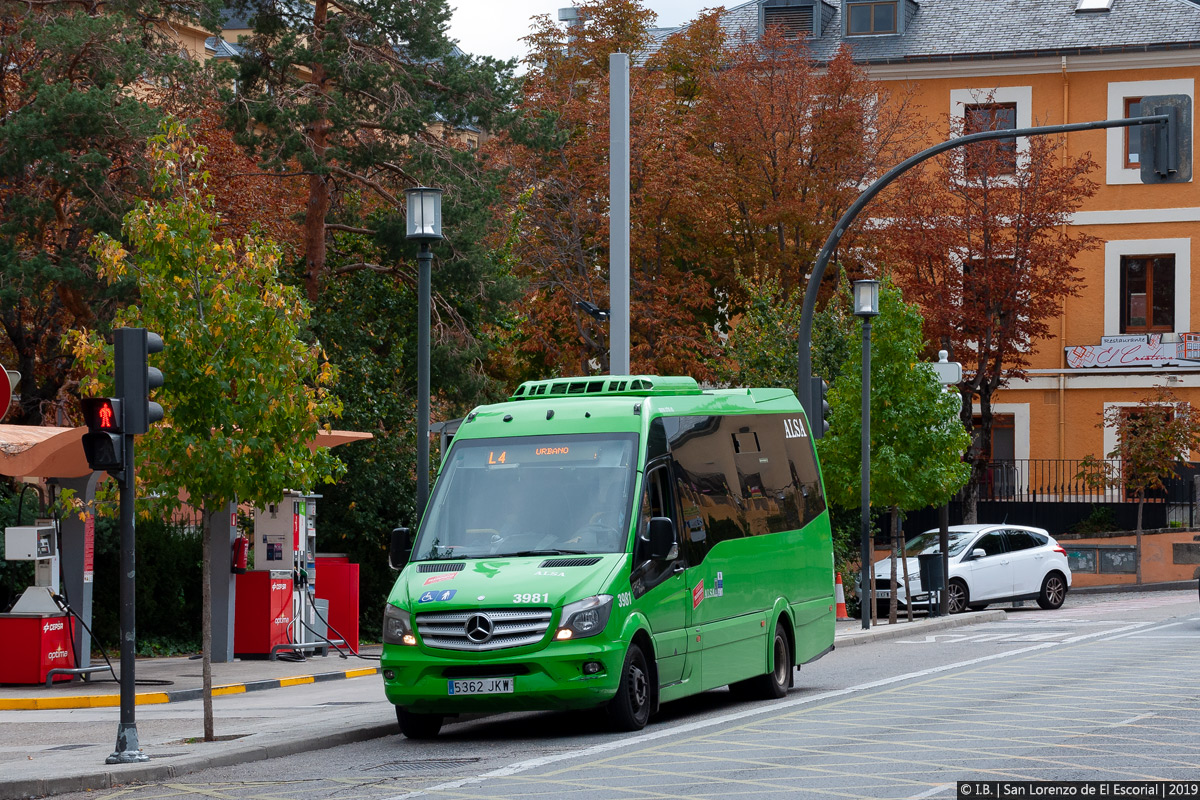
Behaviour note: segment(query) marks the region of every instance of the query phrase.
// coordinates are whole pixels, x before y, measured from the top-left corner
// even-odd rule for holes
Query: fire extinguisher
[[[235,574],[242,574],[247,571],[248,559],[248,540],[243,536],[239,535],[232,541],[232,572]]]

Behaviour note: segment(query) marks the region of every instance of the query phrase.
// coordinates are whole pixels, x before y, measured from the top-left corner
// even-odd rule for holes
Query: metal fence
[[[981,522],[1005,522],[1043,527],[1055,534],[1075,530],[1090,521],[1094,528],[1098,520],[1108,522],[1108,530],[1133,530],[1136,526],[1137,496],[1124,479],[1124,464],[1119,460],[1086,463],[1080,460],[1036,459],[1016,459],[989,463],[980,478],[973,478],[978,518]],[[1176,466],[1174,476],[1164,481],[1163,488],[1148,492],[1142,511],[1142,528],[1149,529],[1183,526],[1193,527],[1196,522],[1196,478],[1200,473],[1200,464],[1184,463]],[[903,526],[907,536],[937,526],[937,509],[925,509],[907,514]],[[963,501],[968,491],[965,487],[949,504],[951,524],[959,524],[963,517]],[[1096,479],[1088,480],[1084,471],[1091,471]]]

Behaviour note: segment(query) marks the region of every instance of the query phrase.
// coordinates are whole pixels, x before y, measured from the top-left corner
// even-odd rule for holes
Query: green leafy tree
[[[1136,581],[1142,583],[1142,524],[1144,503],[1148,492],[1164,489],[1164,481],[1173,475],[1175,466],[1189,459],[1191,451],[1200,447],[1200,412],[1180,399],[1164,386],[1158,386],[1135,407],[1109,407],[1096,427],[1114,429],[1118,443],[1105,457],[1120,460],[1119,472],[1115,474],[1110,464],[1089,455],[1081,463],[1081,470],[1077,477],[1093,487],[1120,486],[1133,491],[1138,501],[1136,521],[1137,564]]]
[[[182,493],[190,504],[204,509],[203,622],[204,736],[213,740],[211,696],[211,599],[208,595],[213,516],[235,500],[260,507],[279,500],[285,490],[335,480],[342,466],[329,450],[312,446],[319,430],[341,410],[330,389],[337,373],[322,356],[320,345],[303,338],[310,310],[298,291],[279,281],[279,248],[270,241],[250,236],[237,243],[217,238],[219,219],[205,190],[208,176],[203,170],[203,150],[193,148],[182,125],[172,122],[150,140],[149,153],[159,200],[139,203],[125,218],[123,233],[132,253],[111,237],[100,236],[96,248],[102,277],[110,281],[136,279],[141,304],[121,311],[114,322],[119,326],[144,327],[162,334],[166,349],[157,359],[165,376],[158,398],[166,410],[165,421],[138,440],[138,477],[145,494],[175,505]],[[107,352],[95,334],[78,339],[77,351],[99,375]]]
[[[425,177],[413,159],[430,158],[443,161],[451,169],[462,162],[457,155],[465,145],[453,132],[465,127],[492,129],[514,98],[513,64],[485,57],[473,58],[458,52],[446,35],[451,10],[446,0],[411,0],[399,3],[341,2],[282,3],[271,0],[235,0],[230,5],[248,14],[253,33],[243,39],[244,52],[224,72],[232,88],[225,94],[227,121],[241,143],[269,169],[307,176],[307,201],[301,237],[305,260],[304,279],[309,298],[315,302],[331,259],[344,271],[353,262],[361,269],[395,269],[395,262],[348,261],[329,251],[329,233],[336,231],[373,237],[383,250],[395,251],[403,241],[403,190]],[[367,217],[382,209],[384,217],[368,224]],[[471,179],[465,172],[455,182]]]
[[[95,281],[90,246],[96,233],[118,233],[123,215],[148,186],[149,174],[143,154],[146,138],[153,133],[165,107],[180,108],[203,94],[198,66],[185,55],[167,25],[215,25],[218,0],[114,0],[102,3],[4,1],[0,3],[0,327],[0,362],[22,373],[21,399],[7,421],[25,424],[62,423],[59,413],[73,411],[70,388],[74,361],[61,345],[68,330],[81,327],[105,328],[118,306],[129,299],[127,288]]]
[[[925,345],[922,333],[922,314],[917,306],[905,303],[899,291],[886,279],[880,287],[880,314],[872,323],[871,353],[870,444],[870,505],[892,511],[892,544],[899,540],[899,513],[947,502],[969,479],[969,466],[961,460],[971,441],[958,417],[962,398],[956,393],[944,391],[931,367],[920,362]],[[831,428],[818,443],[826,484],[832,502],[843,507],[859,507],[861,500],[861,417],[862,369],[861,347],[853,349],[842,371],[830,387]],[[896,560],[893,552],[891,620],[895,621]],[[872,564],[862,564],[863,577],[871,575]]]

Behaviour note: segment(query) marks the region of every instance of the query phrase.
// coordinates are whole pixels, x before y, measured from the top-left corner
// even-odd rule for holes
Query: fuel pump
[[[59,552],[56,528],[51,522],[40,522],[31,526],[5,527],[5,559],[11,561],[33,561],[35,565],[35,583],[27,588],[8,613],[0,614],[0,640],[5,644],[6,656],[0,662],[0,683],[39,684],[45,681],[50,670],[72,669],[76,665],[71,648],[73,627],[71,620],[55,600],[59,593]],[[54,675],[54,679],[70,679],[69,675]]]
[[[325,656],[331,644],[327,637],[326,624],[328,600],[316,598],[316,501],[320,496],[289,492],[279,502],[254,511],[253,569],[238,577],[235,651],[239,654],[266,654],[273,658],[282,650],[300,654],[314,651]],[[241,632],[261,625],[261,620],[269,618],[275,627],[267,637],[255,637],[255,646]],[[250,598],[280,598],[277,589],[290,582],[290,602],[285,609],[274,609],[280,600],[262,600]],[[260,593],[251,587],[260,582],[269,584],[274,590]],[[269,611],[261,606],[267,601],[273,606]]]
[[[61,608],[53,601],[53,596],[59,594],[59,555],[54,526],[48,522],[31,526],[6,527],[5,532],[5,559],[11,561],[30,560],[35,562],[35,584],[27,587],[12,609],[12,613],[61,613]]]

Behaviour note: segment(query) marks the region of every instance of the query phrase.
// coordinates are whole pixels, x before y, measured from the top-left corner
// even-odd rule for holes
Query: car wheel
[[[1037,599],[1038,604],[1042,609],[1052,610],[1060,608],[1064,603],[1067,592],[1067,586],[1064,578],[1059,572],[1052,572],[1044,578],[1040,594]]]
[[[765,700],[782,698],[786,695],[791,682],[792,658],[791,647],[781,620],[776,626],[772,647],[772,670],[765,674],[730,685],[730,692],[740,699],[760,699]]]
[[[984,610],[988,607],[989,603],[973,603],[968,605],[968,609],[971,611],[980,611]]]
[[[630,645],[624,664],[617,693],[608,704],[609,718],[617,729],[624,731],[640,731],[648,722],[653,705],[653,687],[646,659],[639,645],[635,643]]]
[[[969,593],[966,584],[961,580],[956,578],[949,581],[947,590],[948,610],[950,614],[954,614],[961,613],[966,610],[969,605]]]
[[[401,733],[407,738],[417,740],[429,740],[437,737],[444,720],[443,715],[414,713],[398,706],[396,710],[397,718]]]

